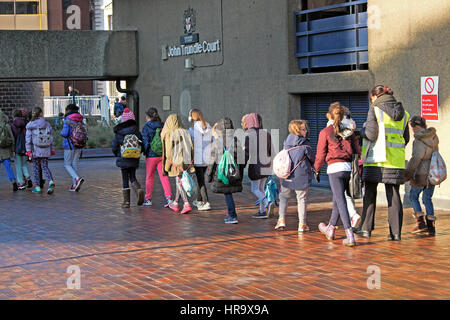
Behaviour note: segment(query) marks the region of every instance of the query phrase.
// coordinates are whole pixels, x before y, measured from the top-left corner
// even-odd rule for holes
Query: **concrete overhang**
[[[61,80],[122,80],[130,78],[135,78],[139,75],[137,52],[137,31],[133,30],[119,31],[93,31],[89,30],[45,31],[34,31],[0,30],[0,81],[38,81]]]
[[[329,92],[339,92],[362,91],[369,91],[373,86],[373,80],[370,72],[366,70],[359,71],[354,71],[312,74],[290,75],[288,77],[288,92],[292,94],[299,94]]]

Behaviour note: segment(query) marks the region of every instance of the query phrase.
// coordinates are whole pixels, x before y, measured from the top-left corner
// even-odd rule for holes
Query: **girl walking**
[[[250,113],[243,118],[244,125],[243,128],[246,132],[244,148],[246,160],[248,160],[249,165],[248,170],[248,175],[251,181],[251,189],[253,194],[258,198],[259,204],[259,212],[255,214],[251,218],[268,218],[272,213],[274,204],[272,202],[267,213],[266,212],[266,207],[268,206],[268,202],[265,196],[265,185],[267,178],[271,173],[271,137],[268,131],[263,129],[262,120],[261,116],[256,113]]]
[[[172,196],[169,178],[163,175],[162,164],[162,148],[161,135],[160,131],[163,129],[163,124],[156,108],[150,107],[146,112],[146,119],[147,121],[142,130],[143,138],[144,152],[146,156],[146,190],[144,206],[152,206],[152,196],[155,173],[157,169],[161,184],[162,184],[166,201],[165,207],[168,207],[172,200],[171,201]],[[158,141],[161,142],[157,144]],[[152,145],[154,146],[152,150]]]
[[[8,177],[13,187],[13,191],[18,191],[18,186],[15,178],[14,173],[11,167],[11,160],[14,156],[15,144],[15,140],[7,116],[0,109],[0,164],[3,163]]]
[[[289,153],[292,163],[293,170],[290,176],[286,179],[281,179],[281,191],[279,196],[280,200],[278,221],[275,227],[276,230],[283,230],[286,226],[285,219],[287,203],[292,190],[296,192],[298,211],[298,232],[301,233],[309,231],[306,218],[307,214],[306,208],[307,206],[307,195],[312,182],[312,170],[311,165],[314,164],[315,156],[310,145],[309,139],[306,138],[308,130],[306,120],[292,120],[289,124],[289,134],[284,143],[284,149],[292,149]]]
[[[144,197],[145,193],[138,181],[136,177],[136,170],[139,166],[139,158],[123,158],[121,154],[121,146],[129,142],[124,141],[127,136],[130,140],[135,139],[142,141],[142,136],[139,131],[137,123],[136,123],[134,114],[127,108],[125,108],[121,118],[121,123],[115,126],[113,130],[115,134],[112,144],[112,151],[117,158],[116,161],[116,165],[121,169],[123,188],[122,187],[123,199],[122,208],[130,208],[130,184],[138,199],[137,205],[142,205],[144,201]]]
[[[432,198],[435,189],[435,185],[431,185],[428,181],[428,176],[430,169],[430,164],[433,151],[438,150],[439,140],[436,134],[436,129],[432,127],[427,128],[426,119],[418,116],[414,116],[410,119],[409,123],[414,134],[415,139],[413,143],[412,157],[408,163],[405,173],[405,180],[410,182],[411,188],[409,196],[414,209],[414,213],[417,223],[412,233],[428,232],[429,235],[435,235],[435,223],[434,208]],[[418,198],[422,192],[422,201],[426,210],[426,217],[422,209]]]
[[[329,110],[330,118],[333,122],[333,126],[328,126],[322,130],[319,135],[316,158],[314,168],[318,173],[326,161],[328,165],[327,171],[333,195],[333,207],[331,217],[328,224],[320,223],[319,230],[324,233],[328,240],[334,240],[335,233],[335,229],[338,219],[340,218],[344,226],[346,237],[343,241],[344,246],[355,246],[356,244],[350,221],[348,210],[345,197],[345,191],[349,191],[349,181],[352,168],[351,166],[352,154],[360,154],[360,147],[358,139],[354,133],[348,137],[344,132],[345,130],[341,124],[344,117],[344,108],[339,102],[331,103]]]
[[[37,193],[41,193],[41,187],[41,180],[40,169],[45,174],[49,182],[47,193],[50,194],[54,193],[55,185],[52,174],[48,166],[48,158],[55,154],[55,144],[53,138],[53,129],[49,122],[43,118],[43,112],[40,107],[33,108],[31,121],[26,126],[26,155],[30,158],[32,158],[33,174],[34,183],[35,187],[32,192]]]
[[[15,164],[18,187],[19,190],[22,190],[26,188],[32,188],[32,183],[27,164],[26,148],[25,144],[26,134],[26,126],[27,122],[23,116],[22,111],[17,109],[13,112],[14,119],[11,127],[15,140],[15,156],[14,160]]]
[[[72,178],[72,184],[69,191],[73,191],[78,192],[84,180],[78,173],[78,165],[81,154],[82,148],[77,148],[74,144],[72,140],[72,135],[74,128],[74,126],[79,125],[83,122],[83,116],[78,112],[79,108],[74,104],[70,104],[66,107],[65,112],[63,126],[62,130],[60,134],[64,139],[62,144],[64,151],[64,166],[66,170]]]
[[[226,224],[237,224],[238,222],[233,193],[242,192],[242,183],[243,173],[245,166],[245,155],[238,139],[234,135],[234,126],[230,118],[224,118],[213,126],[212,133],[215,138],[211,146],[211,162],[207,168],[206,174],[208,182],[213,182],[212,187],[212,192],[224,194],[228,212],[224,220]],[[227,185],[219,178],[217,172],[224,150],[228,150],[233,157],[234,162],[238,167],[238,174],[236,179],[231,179]]]
[[[209,123],[205,121],[202,112],[197,109],[191,109],[189,117],[189,121],[193,123],[193,126],[188,129],[194,144],[194,166],[198,184],[199,190],[197,198],[193,203],[197,207],[199,211],[210,210],[210,203],[209,203],[207,191],[205,183],[205,175],[207,164],[207,160],[211,151],[211,144],[212,140],[211,127]]]
[[[175,114],[170,114],[166,120],[161,135],[163,148],[162,157],[164,174],[174,178],[176,183],[176,193],[175,198],[171,204],[169,204],[169,208],[176,212],[179,212],[178,201],[181,195],[184,205],[180,213],[185,214],[191,211],[192,209],[189,203],[187,195],[181,183],[181,177],[184,171],[192,173],[195,171],[193,164],[193,146],[191,138],[188,131],[184,129],[180,118]]]

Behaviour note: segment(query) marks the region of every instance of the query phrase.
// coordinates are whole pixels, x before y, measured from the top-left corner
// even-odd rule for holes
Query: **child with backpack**
[[[169,208],[175,212],[179,212],[178,203],[179,198],[181,195],[184,205],[181,214],[186,214],[192,210],[187,196],[187,192],[192,190],[186,190],[186,185],[183,187],[182,179],[187,182],[190,188],[193,188],[193,182],[189,174],[195,172],[193,164],[193,144],[188,131],[184,129],[180,118],[175,114],[170,114],[166,120],[163,128],[161,132],[161,137],[163,146],[162,157],[164,175],[175,178],[176,186],[176,194],[174,200],[169,204]]]
[[[32,159],[33,171],[33,175],[35,187],[32,192],[37,193],[41,193],[41,184],[40,169],[45,174],[49,182],[47,193],[52,194],[55,188],[55,185],[52,174],[48,166],[48,158],[55,154],[55,148],[53,136],[53,130],[51,124],[44,119],[42,109],[38,107],[33,108],[31,121],[26,125],[26,155]]]
[[[22,110],[16,109],[13,114],[14,119],[11,128],[15,141],[15,157],[14,159],[16,170],[17,181],[19,190],[22,190],[26,188],[32,188],[33,184],[32,183],[27,164],[26,148],[25,144],[26,134],[26,126],[27,122],[23,115]]]
[[[78,163],[82,152],[82,148],[86,146],[88,138],[86,126],[83,122],[83,116],[78,112],[79,108],[74,104],[69,104],[66,108],[64,118],[63,127],[60,134],[63,138],[64,160],[64,166],[66,170],[72,178],[72,184],[68,191],[77,192],[80,190],[81,185],[84,181],[84,179],[78,175]]]
[[[14,173],[11,167],[11,159],[14,155],[15,145],[15,140],[11,128],[8,121],[8,117],[0,109],[0,162],[4,165],[7,175],[13,186],[13,191],[18,191],[18,186],[15,178]]]
[[[211,127],[209,123],[205,121],[202,112],[198,109],[191,109],[189,116],[189,121],[193,123],[193,126],[189,129],[194,145],[194,166],[198,184],[199,191],[196,200],[192,203],[197,207],[199,211],[203,211],[210,210],[210,203],[209,203],[207,191],[205,183],[205,175],[207,164],[207,159],[209,159],[212,139],[211,131]]]
[[[152,196],[155,171],[156,169],[158,172],[159,178],[163,187],[166,202],[165,207],[168,207],[171,203],[172,194],[169,179],[168,177],[163,175],[162,164],[162,150],[161,131],[163,127],[163,124],[156,108],[149,107],[146,112],[146,119],[147,121],[142,130],[143,139],[144,153],[146,156],[146,190],[144,206],[152,206]]]
[[[127,108],[125,108],[120,123],[113,128],[115,135],[112,142],[112,151],[117,158],[116,160],[116,164],[121,170],[123,187],[122,191],[123,195],[123,199],[122,208],[130,208],[130,184],[138,199],[137,205],[143,205],[145,192],[137,180],[136,175],[136,170],[139,166],[139,162],[141,150],[142,136],[138,128],[138,124],[136,123],[134,114]]]
[[[296,192],[298,212],[298,232],[301,233],[311,230],[307,224],[307,197],[312,181],[312,166],[315,160],[315,156],[307,136],[308,129],[306,120],[292,120],[289,124],[289,134],[284,143],[284,149],[288,154],[285,160],[289,162],[287,167],[289,171],[281,180],[281,191],[279,197],[280,200],[278,221],[274,230],[284,230],[286,226],[285,219],[287,203],[292,190]],[[274,158],[274,170],[277,174],[278,164],[277,157]]]
[[[208,183],[213,182],[212,187],[212,192],[224,194],[228,212],[224,220],[225,224],[237,224],[238,222],[234,199],[232,194],[242,192],[242,186],[243,172],[246,164],[244,151],[239,141],[234,135],[234,128],[232,120],[228,118],[223,118],[213,126],[212,133],[215,138],[211,146],[211,156],[210,163],[207,168],[206,175]]]
[[[266,218],[270,217],[273,211],[274,203],[271,203],[266,214],[266,208],[269,204],[267,199],[265,197],[265,185],[267,178],[271,172],[271,137],[269,132],[263,129],[261,116],[256,113],[250,113],[243,118],[244,125],[243,128],[246,132],[244,148],[246,159],[249,163],[248,172],[249,179],[251,180],[251,191],[259,199],[259,211],[251,217],[254,218]]]

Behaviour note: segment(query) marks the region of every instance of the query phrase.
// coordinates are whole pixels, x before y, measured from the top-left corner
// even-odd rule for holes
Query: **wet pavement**
[[[82,159],[79,171],[86,181],[79,193],[68,192],[71,181],[64,169],[62,161],[50,161],[50,168],[55,176],[56,190],[53,195],[35,195],[28,190],[13,192],[3,168],[0,180],[0,299],[450,299],[450,215],[448,211],[437,210],[437,232],[435,237],[412,235],[409,231],[415,226],[411,208],[405,208],[402,242],[387,241],[387,211],[385,207],[377,208],[375,231],[370,239],[357,239],[357,246],[353,248],[343,247],[344,229],[339,227],[335,241],[327,241],[317,228],[319,222],[328,220],[331,210],[331,193],[327,189],[312,188],[308,210],[308,222],[312,231],[302,235],[297,234],[296,203],[291,199],[287,219],[287,231],[274,232],[275,219],[251,219],[252,215],[257,212],[249,185],[244,186],[244,192],[235,195],[239,224],[226,226],[223,221],[226,209],[223,196],[209,193],[212,206],[211,211],[179,215],[163,207],[163,198],[161,185],[156,177],[152,207],[137,207],[134,195],[131,209],[121,209],[121,175],[112,158],[98,159]],[[139,169],[138,174],[140,182],[144,184],[145,169]],[[80,271],[80,289],[75,286],[78,282],[77,273],[68,272]],[[357,209],[361,211],[362,202],[358,200]]]

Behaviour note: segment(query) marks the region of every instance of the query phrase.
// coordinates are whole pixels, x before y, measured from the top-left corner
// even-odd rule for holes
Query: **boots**
[[[131,183],[131,186],[136,195],[138,199],[137,205],[139,206],[143,204],[145,199],[144,200],[145,194],[145,192],[141,187],[138,181],[135,181]]]
[[[318,227],[320,231],[321,232],[325,235],[328,240],[334,240],[335,232],[335,226],[329,225],[331,224],[325,225],[324,223],[320,223]]]
[[[124,199],[122,204],[122,208],[130,208],[130,188],[126,188],[128,189],[122,189]]]
[[[416,225],[412,231],[412,233],[419,233],[427,231],[427,226],[425,222],[425,218],[423,213],[422,212],[418,212],[413,214],[413,215],[416,219]]]
[[[426,223],[428,230],[428,235],[433,236],[435,235],[435,224],[436,218],[435,216],[427,215],[426,216]]]
[[[345,229],[346,236],[347,238],[343,240],[343,245],[346,246],[356,246],[356,244],[352,228],[347,228],[349,229]]]

